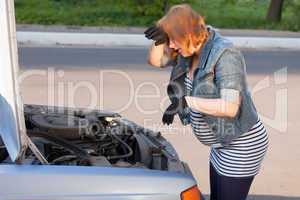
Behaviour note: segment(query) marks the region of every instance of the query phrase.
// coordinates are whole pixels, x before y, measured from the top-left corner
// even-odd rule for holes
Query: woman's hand
[[[196,111],[201,112],[205,114],[217,117],[225,117],[234,118],[238,112],[240,105],[240,97],[235,101],[226,101],[228,100],[222,98],[214,99],[199,98],[199,97],[186,96],[185,98],[188,106],[192,109]]]
[[[150,48],[148,56],[148,63],[153,66],[158,67],[164,67],[172,65],[176,65],[176,60],[177,54],[173,50],[168,47],[169,38],[167,34],[163,31],[163,29],[158,26],[155,25],[147,29],[144,33],[146,38],[154,41]]]
[[[144,32],[146,38],[149,39],[156,41],[154,42],[155,46],[157,46],[159,45],[168,43],[169,39],[167,34],[163,31],[163,29],[158,26],[155,25],[150,27]]]
[[[186,101],[184,96],[180,98],[174,98],[172,102],[165,111],[163,115],[162,120],[163,124],[165,124],[169,125],[173,123],[174,118],[175,114],[179,111],[182,111],[187,105]]]

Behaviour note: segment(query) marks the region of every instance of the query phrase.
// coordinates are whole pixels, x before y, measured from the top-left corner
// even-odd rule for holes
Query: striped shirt
[[[268,138],[266,130],[260,120],[258,118],[257,122],[248,132],[244,133],[237,138],[232,141],[228,146],[224,147],[218,142],[216,137],[213,133],[205,120],[200,112],[190,109],[190,113],[191,125],[193,132],[197,138],[200,142],[211,147],[210,156],[209,160],[219,174],[222,175],[232,177],[245,177],[254,176],[258,173],[263,159],[266,153],[268,146]],[[185,84],[188,91],[192,91],[192,81],[186,76],[185,80]]]

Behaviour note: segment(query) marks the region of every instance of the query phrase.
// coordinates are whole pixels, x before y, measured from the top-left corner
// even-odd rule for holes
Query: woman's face
[[[195,49],[194,47],[190,47],[189,49],[184,48],[184,46],[179,42],[175,40],[169,40],[169,48],[173,49],[183,56],[184,57],[188,57],[194,54]]]

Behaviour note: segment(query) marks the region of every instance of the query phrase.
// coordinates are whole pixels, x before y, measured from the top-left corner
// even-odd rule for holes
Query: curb
[[[109,33],[84,33],[62,32],[41,32],[21,31],[17,31],[17,40],[19,44],[38,46],[64,45],[71,46],[75,45],[88,46],[111,47],[120,46],[144,47],[150,45],[151,41],[146,39],[143,34],[131,34]],[[237,48],[262,49],[279,49],[300,50],[300,38],[272,37],[249,37],[231,36],[226,37],[232,41]]]
[[[84,33],[112,33],[117,34],[115,33],[124,34],[143,34],[147,27],[137,27],[127,26],[123,27],[101,26],[82,26],[50,25],[43,25],[21,24],[17,24],[17,31],[32,32],[51,32]],[[251,37],[272,37],[293,38],[300,38],[300,32],[284,31],[277,30],[253,29],[226,29],[215,27],[213,27],[217,30],[223,35],[226,36]]]

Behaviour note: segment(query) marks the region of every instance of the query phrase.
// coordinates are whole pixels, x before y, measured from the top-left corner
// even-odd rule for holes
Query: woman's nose
[[[169,47],[169,48],[176,49],[176,45],[172,42],[170,40]]]

